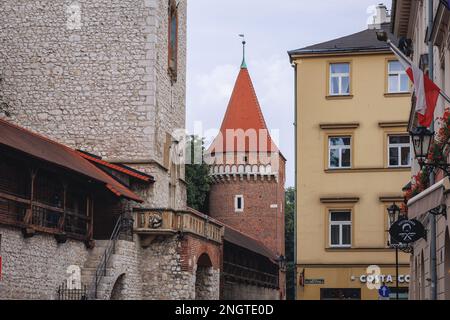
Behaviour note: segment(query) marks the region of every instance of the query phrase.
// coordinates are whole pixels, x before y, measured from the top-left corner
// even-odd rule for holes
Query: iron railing
[[[129,227],[130,221],[122,215],[118,219],[104,253],[97,268],[91,285],[89,289],[89,299],[97,299],[98,289],[99,284],[103,277],[105,277],[107,273],[107,267],[112,254],[114,254],[117,240],[121,237],[121,231],[124,230],[128,231]]]
[[[70,288],[68,287],[66,282],[64,282],[59,286],[58,291],[58,300],[86,300],[87,298],[87,289],[86,285],[83,285],[79,288]]]

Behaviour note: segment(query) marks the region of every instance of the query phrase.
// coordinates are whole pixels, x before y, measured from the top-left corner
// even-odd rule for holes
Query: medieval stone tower
[[[244,58],[219,134],[210,147],[206,158],[210,166],[210,171],[214,181],[210,193],[209,210],[212,217],[234,228],[259,240],[280,257],[284,257],[284,211],[285,159],[273,141],[266,125]]]
[[[9,106],[9,120],[77,149],[81,149],[102,157],[106,161],[128,165],[152,175],[156,178],[155,185],[143,195],[146,199],[145,207],[183,209],[186,203],[183,166],[173,166],[170,158],[175,155],[176,138],[172,132],[185,126],[186,38],[186,0],[58,0],[28,1],[2,0],[0,8],[0,19],[2,23],[0,30],[0,87],[3,99]]]

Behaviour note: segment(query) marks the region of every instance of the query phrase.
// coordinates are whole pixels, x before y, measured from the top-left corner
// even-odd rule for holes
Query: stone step
[[[84,268],[81,273],[82,277],[84,276],[87,277],[94,277],[96,273],[97,268]],[[111,268],[107,268],[106,271],[106,276],[114,274],[113,273],[113,269]]]

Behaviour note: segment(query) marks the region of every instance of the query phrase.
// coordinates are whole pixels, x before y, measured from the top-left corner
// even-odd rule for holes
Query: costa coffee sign
[[[395,278],[395,276],[389,274],[385,275],[360,275],[358,280],[362,283],[393,283]],[[410,281],[410,275],[399,275],[399,283],[409,283]]]

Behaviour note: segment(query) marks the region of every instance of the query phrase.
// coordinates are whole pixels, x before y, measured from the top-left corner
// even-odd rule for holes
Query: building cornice
[[[309,58],[323,58],[349,56],[356,56],[379,55],[390,55],[394,56],[392,52],[388,49],[384,48],[383,50],[375,51],[361,51],[353,51],[349,50],[345,51],[340,51],[308,52],[303,53],[299,54],[294,54],[290,56],[291,63],[296,61],[294,60]]]
[[[355,122],[351,122],[353,123],[323,123],[319,125],[322,130],[345,129],[354,129],[359,128],[360,124]]]
[[[360,199],[359,197],[322,197],[321,199],[320,197],[320,202],[325,204],[329,204],[329,203],[333,204],[342,203],[357,203],[361,200]]]
[[[408,121],[390,121],[388,122],[379,122],[379,127],[384,128],[404,128],[402,127],[407,128],[408,126]]]
[[[393,196],[388,195],[384,195],[379,197],[379,201],[383,203],[401,202],[405,201],[404,200],[403,196],[399,195]]]

